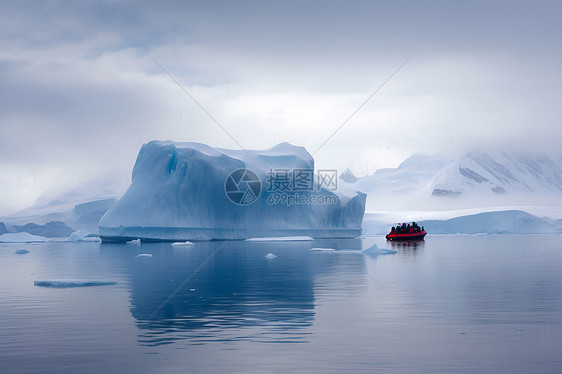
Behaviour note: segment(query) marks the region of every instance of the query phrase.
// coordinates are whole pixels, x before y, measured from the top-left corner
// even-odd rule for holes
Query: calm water
[[[90,243],[0,244],[0,373],[299,373],[384,372],[395,373],[562,373],[562,235],[489,235],[485,236],[428,236],[424,242],[393,246],[380,237],[355,240],[261,243],[255,242],[203,242],[191,247],[174,247],[168,244],[108,245]],[[117,284],[91,287],[55,288],[33,286],[35,280],[109,281]],[[370,256],[356,252],[373,244],[398,251],[393,255]],[[337,248],[335,252],[310,251],[314,247]],[[264,257],[270,252],[278,256],[272,259]],[[134,257],[147,252],[153,257]],[[25,248],[29,253],[15,254]]]

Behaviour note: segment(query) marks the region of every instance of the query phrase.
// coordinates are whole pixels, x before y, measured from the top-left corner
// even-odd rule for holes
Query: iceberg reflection
[[[175,247],[165,243],[143,244],[139,251],[152,253],[154,257],[143,260],[135,257],[134,252],[122,256],[123,246],[108,245],[104,247],[115,253],[121,250],[119,257],[127,268],[131,284],[131,312],[140,330],[139,341],[146,345],[160,345],[185,340],[190,344],[202,344],[212,341],[223,341],[306,342],[308,333],[305,328],[313,324],[315,315],[314,292],[314,276],[332,270],[348,256],[342,254],[333,256],[315,253],[309,250],[319,244],[357,251],[361,249],[361,240],[326,240],[326,241],[269,243],[234,241],[220,241],[200,242],[188,247]],[[347,283],[364,282],[364,276],[350,278]],[[362,254],[355,252],[354,256],[362,261]],[[269,253],[275,254],[275,258],[266,258]]]

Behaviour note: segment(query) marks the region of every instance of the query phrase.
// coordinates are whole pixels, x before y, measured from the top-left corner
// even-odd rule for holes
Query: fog
[[[0,9],[0,215],[8,214],[34,203],[36,199],[87,183],[90,179],[116,172],[128,180],[139,146],[151,139],[203,142],[217,147],[255,149],[268,148],[282,141],[304,146],[314,155],[318,167],[337,169],[351,168],[358,175],[370,174],[381,167],[394,167],[414,152],[430,154],[474,149],[509,149],[546,152],[558,159],[562,132],[561,85],[562,47],[558,41],[562,31],[560,2],[481,1],[465,3],[444,1],[258,2],[176,2],[106,1],[90,2],[54,1],[34,2],[2,1]],[[219,127],[149,56],[153,56],[224,128]],[[376,89],[381,88],[328,142],[324,143]],[[413,55],[397,73],[396,69]]]

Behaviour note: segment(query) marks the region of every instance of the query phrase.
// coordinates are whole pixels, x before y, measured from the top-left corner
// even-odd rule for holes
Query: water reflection
[[[412,250],[421,249],[425,246],[425,242],[424,239],[415,239],[417,240],[396,241],[389,241],[389,244],[390,242],[392,248],[396,250],[401,249],[407,249]]]
[[[131,299],[131,312],[140,330],[139,341],[145,345],[163,345],[183,340],[190,344],[202,344],[212,341],[306,342],[308,334],[305,329],[314,322],[314,281],[316,276],[341,267],[341,261],[356,263],[363,260],[363,256],[354,251],[356,259],[344,253],[318,253],[309,249],[318,247],[358,251],[362,249],[361,240],[318,240],[313,242],[245,242],[241,241],[201,242],[189,247],[174,247],[169,244],[144,244],[132,249],[138,253],[152,253],[152,257],[134,257],[129,246],[104,246],[104,250],[115,253],[120,250],[120,260],[130,277]],[[364,274],[356,273],[347,280],[347,284],[365,282]],[[277,256],[272,259],[265,257],[270,252]]]

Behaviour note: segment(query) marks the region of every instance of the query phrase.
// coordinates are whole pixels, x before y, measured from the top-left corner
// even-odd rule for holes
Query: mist
[[[265,149],[284,141],[306,147],[315,157],[317,167],[342,170],[349,167],[358,175],[367,175],[382,167],[395,167],[413,153],[440,154],[476,149],[545,152],[560,161],[559,142],[562,137],[560,98],[562,51],[559,41],[561,5],[555,2],[534,3],[503,1],[461,3],[441,2],[299,2],[265,3],[251,1],[232,3],[214,2],[98,2],[94,3],[50,2],[33,3],[10,1],[0,4],[0,187],[0,216],[28,207],[44,194],[51,196],[115,172],[128,179],[141,144],[153,139],[202,142],[221,148]],[[153,60],[161,64],[222,127],[223,131]],[[333,133],[380,87],[379,91],[329,140]]]

